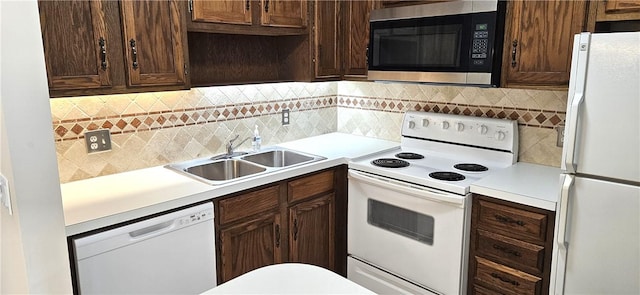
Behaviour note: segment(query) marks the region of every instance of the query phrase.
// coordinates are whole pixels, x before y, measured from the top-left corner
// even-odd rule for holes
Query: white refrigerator
[[[640,294],[640,36],[640,32],[625,33],[583,33],[575,36],[573,53],[564,141],[560,195],[556,217],[556,242],[554,246],[551,288],[551,294]]]

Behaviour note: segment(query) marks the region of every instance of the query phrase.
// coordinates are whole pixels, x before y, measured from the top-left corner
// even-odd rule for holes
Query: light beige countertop
[[[67,236],[73,235],[189,205],[209,200],[236,192],[347,163],[352,158],[393,148],[399,146],[397,142],[341,133],[330,133],[276,145],[286,148],[325,157],[325,160],[275,171],[271,173],[235,181],[222,185],[209,185],[161,166],[98,177],[62,184],[61,187]]]
[[[499,170],[488,176],[483,178],[471,185],[470,192],[479,194],[548,210],[555,212],[560,190],[560,175],[561,171],[559,168],[534,164],[519,162],[514,165],[504,169]]]

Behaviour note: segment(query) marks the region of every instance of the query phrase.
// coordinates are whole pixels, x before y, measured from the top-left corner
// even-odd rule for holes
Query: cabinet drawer
[[[288,201],[291,202],[307,198],[308,197],[331,191],[334,187],[334,171],[332,170],[288,182]]]
[[[542,274],[544,265],[545,249],[543,246],[525,242],[490,232],[478,229],[476,243],[476,254],[487,257],[512,267],[536,274]]]
[[[472,293],[470,294],[477,295],[493,295],[500,294],[499,292],[493,291],[476,284],[474,284],[473,286]]]
[[[541,294],[542,279],[540,278],[512,268],[479,257],[475,257],[476,261],[476,274],[475,281],[486,287],[505,294]]]
[[[225,199],[219,202],[219,208],[220,224],[222,225],[249,216],[266,211],[278,208],[280,186],[272,186],[266,188],[238,196]]]
[[[548,220],[547,215],[511,207],[487,201],[483,199],[478,201],[479,207],[479,219],[478,226],[487,229],[495,229],[500,233],[506,236],[517,238],[522,238],[544,244],[545,240]]]

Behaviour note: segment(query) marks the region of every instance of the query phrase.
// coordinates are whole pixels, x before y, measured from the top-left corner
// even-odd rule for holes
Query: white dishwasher
[[[207,203],[156,217],[73,240],[76,258],[77,287],[80,294],[197,294],[210,289],[216,286],[215,240],[214,236],[213,203]]]

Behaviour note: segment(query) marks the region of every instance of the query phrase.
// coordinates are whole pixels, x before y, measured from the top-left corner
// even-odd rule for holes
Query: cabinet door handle
[[[250,10],[250,0],[246,0],[246,3],[245,10],[248,11]]]
[[[269,11],[269,0],[265,0],[264,10],[267,14]]]
[[[104,38],[100,36],[99,40],[100,52],[101,64],[101,68],[103,71],[106,70],[107,66],[106,57],[106,42]]]
[[[297,241],[298,228],[297,219],[294,219],[293,230],[293,237],[294,241]]]
[[[515,39],[512,43],[512,51],[511,53],[512,57],[511,66],[514,67],[515,67],[517,63],[516,61],[517,51],[518,41],[516,40]]]
[[[131,38],[130,43],[132,55],[132,65],[134,69],[138,69],[137,52],[136,42],[133,38],[132,40]]]
[[[521,254],[517,251],[501,245],[495,244],[493,246],[494,249],[501,251],[505,253],[510,254],[517,257],[521,257]]]
[[[276,239],[275,243],[277,248],[279,248],[280,244],[280,228],[279,224],[276,224],[275,227],[275,239]]]
[[[513,280],[512,280],[508,278],[503,277],[496,273],[491,273],[491,277],[496,278],[502,281],[510,284],[514,286],[518,286],[520,285],[517,281]]]
[[[497,221],[506,224],[516,224],[519,226],[524,226],[526,223],[520,220],[517,220],[513,219],[510,217],[498,215],[494,215],[494,216]]]

